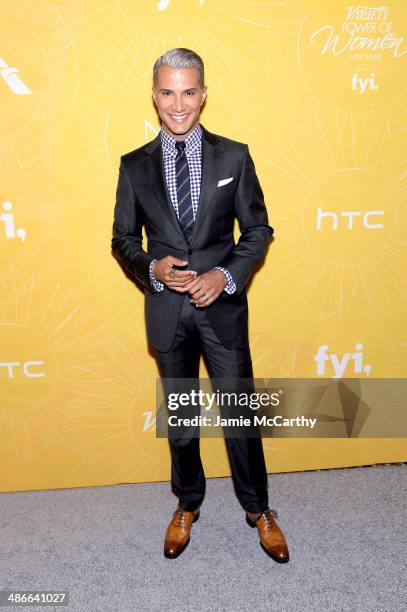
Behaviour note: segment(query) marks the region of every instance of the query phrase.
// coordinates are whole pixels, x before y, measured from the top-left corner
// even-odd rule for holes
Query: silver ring
[[[208,298],[206,294],[205,293],[202,297],[203,301],[206,301]]]

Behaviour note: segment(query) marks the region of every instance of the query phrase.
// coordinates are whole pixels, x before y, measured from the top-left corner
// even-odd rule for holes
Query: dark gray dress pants
[[[180,378],[196,379],[199,390],[199,355],[203,354],[210,378],[251,379],[253,374],[249,345],[232,349],[226,348],[218,339],[209,322],[204,308],[197,308],[190,303],[190,296],[185,294],[178,326],[172,347],[168,352],[155,351],[161,377],[165,379]],[[267,476],[261,436],[256,437],[225,437],[235,493],[243,508],[250,512],[262,512],[268,507]],[[199,437],[175,439],[169,438],[171,457],[171,483],[173,492],[179,497],[179,507],[189,511],[195,510],[202,502],[205,492],[205,476],[200,455],[200,442]]]

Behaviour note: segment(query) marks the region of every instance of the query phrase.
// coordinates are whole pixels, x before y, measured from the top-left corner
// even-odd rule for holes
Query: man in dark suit
[[[147,339],[154,350],[162,379],[198,379],[199,361],[203,352],[211,379],[252,379],[253,375],[248,336],[248,317],[246,285],[257,263],[263,256],[273,233],[269,225],[263,195],[247,145],[211,133],[199,124],[199,115],[207,93],[204,83],[204,67],[201,58],[191,50],[181,48],[168,51],[156,61],[154,68],[153,98],[161,121],[161,130],[153,141],[121,157],[113,229],[112,250],[125,269],[144,286]],[[262,547],[277,562],[286,562],[289,557],[285,539],[276,521],[276,512],[268,507],[267,476],[261,437],[227,437],[226,441],[235,492],[246,513],[246,520],[251,527],[257,526]],[[172,488],[180,500],[165,534],[164,553],[168,559],[178,556],[189,542],[192,523],[199,519],[199,510],[205,491],[205,477],[199,450],[199,436],[187,438],[170,438]],[[236,245],[232,229],[237,216],[241,235]],[[142,228],[144,224],[148,240],[147,249],[142,248]]]

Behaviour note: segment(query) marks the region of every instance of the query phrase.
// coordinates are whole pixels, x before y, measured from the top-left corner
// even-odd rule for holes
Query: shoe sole
[[[185,544],[180,550],[173,554],[169,553],[168,553],[164,551],[164,557],[168,559],[174,559],[178,557],[187,547],[190,541],[190,537],[188,537],[188,539]],[[194,518],[192,523],[194,523],[199,519],[200,513],[199,511]]]
[[[264,552],[271,558],[278,563],[279,563],[283,564],[288,562],[289,560],[289,556],[286,558],[280,558],[271,553],[270,551],[265,548],[261,541],[259,543]],[[256,527],[256,523],[254,523],[246,514],[246,521],[248,525],[252,528]]]

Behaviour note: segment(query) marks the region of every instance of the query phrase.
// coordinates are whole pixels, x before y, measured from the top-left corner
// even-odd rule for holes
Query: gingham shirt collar
[[[200,151],[202,138],[202,129],[200,125],[201,124],[197,124],[193,131],[185,140],[185,150],[188,157],[201,152]],[[160,134],[161,142],[164,155],[169,155],[175,157],[177,153],[175,146],[177,140],[171,136],[161,127]]]

